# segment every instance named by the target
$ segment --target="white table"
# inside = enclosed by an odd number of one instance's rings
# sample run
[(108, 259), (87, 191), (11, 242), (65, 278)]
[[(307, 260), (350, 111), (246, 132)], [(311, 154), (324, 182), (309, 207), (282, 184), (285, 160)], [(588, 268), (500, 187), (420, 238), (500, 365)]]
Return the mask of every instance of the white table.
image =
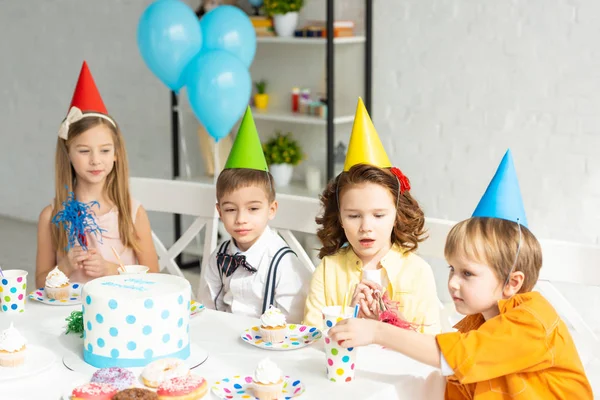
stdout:
[[(208, 310), (191, 319), (190, 328), (191, 340), (210, 354), (207, 361), (194, 369), (194, 373), (206, 378), (209, 383), (234, 375), (252, 374), (258, 362), (267, 356), (277, 363), (284, 373), (300, 380), (306, 385), (306, 391), (299, 399), (429, 399), (443, 398), (444, 380), (437, 371), (391, 351), (373, 347), (359, 348), (355, 381), (350, 383), (332, 383), (325, 378), (325, 362), (322, 340), (305, 348), (289, 351), (270, 351), (257, 348), (243, 341), (240, 337), (242, 331), (257, 324), (257, 319)], [(38, 375), (17, 380), (12, 382), (0, 381), (0, 399), (5, 400), (59, 400), (65, 389), (78, 382), (91, 376), (73, 372), (63, 366), (62, 359), (67, 352), (81, 351), (82, 341), (77, 334), (64, 335), (66, 317), (74, 310), (79, 310), (81, 306), (52, 306), (28, 300), (26, 311), (21, 315), (0, 314), (0, 329), (5, 329), (12, 321), (30, 343), (44, 346), (56, 353), (56, 361), (51, 367)], [(204, 399), (218, 399), (211, 392)]]

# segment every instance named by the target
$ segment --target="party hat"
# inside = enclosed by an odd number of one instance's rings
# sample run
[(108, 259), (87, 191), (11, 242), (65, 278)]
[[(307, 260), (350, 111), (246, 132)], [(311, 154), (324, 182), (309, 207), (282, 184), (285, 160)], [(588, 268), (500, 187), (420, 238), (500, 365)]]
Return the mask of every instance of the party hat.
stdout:
[(267, 163), (265, 158), (260, 140), (251, 111), (249, 106), (244, 115), (237, 134), (226, 163), (224, 169), (243, 168), (264, 171), (268, 171)]
[(383, 168), (390, 168), (392, 165), (384, 149), (369, 115), (361, 98), (359, 98), (356, 111), (351, 135), (345, 162), (344, 167), (344, 171), (348, 171), (353, 166), (357, 164), (367, 164)]
[(67, 140), (70, 125), (86, 117), (97, 117), (105, 119), (112, 123), (116, 127), (115, 123), (107, 114), (107, 110), (100, 95), (86, 61), (84, 61), (78, 79), (67, 115), (61, 124), (58, 135), (62, 139)]
[(498, 218), (520, 223), (522, 225), (526, 227), (528, 225), (519, 185), (511, 151), (508, 149), (505, 154), (496, 172), (479, 203), (473, 213), (472, 217), (485, 217)]

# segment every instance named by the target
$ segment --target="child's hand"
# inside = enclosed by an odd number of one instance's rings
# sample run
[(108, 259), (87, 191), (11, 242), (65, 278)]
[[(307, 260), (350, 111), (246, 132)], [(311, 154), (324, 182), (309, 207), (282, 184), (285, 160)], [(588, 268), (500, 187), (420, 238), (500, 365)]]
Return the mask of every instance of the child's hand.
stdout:
[(111, 268), (111, 264), (102, 258), (97, 249), (93, 248), (88, 248), (87, 254), (88, 255), (87, 259), (82, 262), (84, 271), (89, 277), (95, 278), (112, 274)]
[(339, 345), (345, 348), (363, 346), (371, 344), (375, 342), (375, 335), (379, 322), (371, 319), (352, 318), (348, 318), (337, 323), (334, 327), (330, 329), (328, 334), (331, 339), (340, 342)]
[(87, 260), (89, 256), (87, 251), (83, 250), (82, 246), (76, 245), (70, 249), (66, 256), (67, 261), (68, 263), (68, 267), (73, 271), (83, 268), (83, 261)]
[(382, 287), (376, 283), (368, 280), (364, 280), (357, 285), (352, 301), (352, 307), (359, 303), (359, 317), (361, 317), (377, 319), (380, 311), (378, 302), (374, 295), (377, 292), (381, 293)]

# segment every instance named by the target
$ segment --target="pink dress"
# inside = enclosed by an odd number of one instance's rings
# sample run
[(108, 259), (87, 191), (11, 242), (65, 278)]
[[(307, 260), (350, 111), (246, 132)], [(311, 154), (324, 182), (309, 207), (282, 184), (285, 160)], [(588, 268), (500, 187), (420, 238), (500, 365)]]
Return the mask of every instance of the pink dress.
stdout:
[[(116, 206), (103, 215), (95, 217), (97, 225), (104, 230), (102, 237), (97, 238), (93, 235), (88, 235), (88, 247), (98, 249), (103, 259), (112, 263), (118, 264), (118, 261), (111, 248), (112, 246), (117, 251), (124, 265), (134, 265), (138, 262), (133, 249), (125, 247), (121, 241), (118, 226), (118, 210)], [(92, 279), (86, 275), (82, 268), (73, 272), (69, 277), (71, 282), (84, 283)], [(132, 215), (133, 223), (135, 224), (137, 212), (141, 203), (134, 199), (131, 199), (132, 207)]]

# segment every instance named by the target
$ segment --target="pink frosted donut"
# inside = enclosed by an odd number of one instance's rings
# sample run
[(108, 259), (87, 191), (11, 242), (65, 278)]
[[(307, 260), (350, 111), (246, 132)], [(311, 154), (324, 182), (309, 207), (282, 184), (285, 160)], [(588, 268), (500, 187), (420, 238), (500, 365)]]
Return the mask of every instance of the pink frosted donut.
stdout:
[(205, 395), (208, 390), (208, 383), (204, 378), (192, 375), (186, 375), (188, 376), (175, 378), (162, 382), (156, 391), (160, 399), (200, 399)]
[(93, 375), (91, 379), (91, 383), (103, 383), (108, 384), (120, 391), (126, 389), (131, 388), (134, 384), (135, 378), (134, 374), (130, 371), (126, 369), (118, 367), (111, 367), (109, 368), (102, 368), (97, 370)]
[(110, 385), (106, 384), (93, 383), (89, 383), (78, 387), (73, 390), (71, 400), (111, 400), (118, 391)]

